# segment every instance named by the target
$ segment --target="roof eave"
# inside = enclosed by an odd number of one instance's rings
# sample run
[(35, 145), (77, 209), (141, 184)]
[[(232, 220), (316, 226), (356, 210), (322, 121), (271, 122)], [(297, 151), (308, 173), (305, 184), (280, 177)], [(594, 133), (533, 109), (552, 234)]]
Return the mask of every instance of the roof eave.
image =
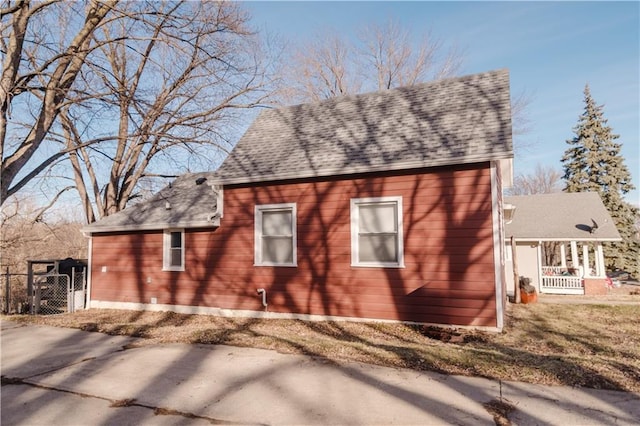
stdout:
[(146, 231), (172, 229), (192, 229), (215, 228), (220, 226), (220, 218), (217, 217), (212, 220), (175, 222), (175, 223), (166, 222), (156, 223), (148, 223), (128, 225), (122, 225), (100, 226), (92, 227), (91, 225), (83, 227), (81, 231), (87, 234), (109, 233), (118, 232), (125, 232)]
[(492, 161), (513, 158), (513, 152), (503, 152), (490, 155), (469, 155), (462, 157), (437, 159), (426, 162), (424, 161), (404, 162), (400, 164), (388, 164), (377, 166), (356, 166), (345, 168), (327, 168), (315, 171), (311, 170), (302, 174), (298, 172), (281, 173), (272, 175), (247, 176), (236, 178), (228, 178), (220, 177), (219, 184), (226, 185), (256, 183), (275, 181), (338, 176), (365, 173), (371, 173), (391, 171), (399, 171), (415, 169), (468, 164)]

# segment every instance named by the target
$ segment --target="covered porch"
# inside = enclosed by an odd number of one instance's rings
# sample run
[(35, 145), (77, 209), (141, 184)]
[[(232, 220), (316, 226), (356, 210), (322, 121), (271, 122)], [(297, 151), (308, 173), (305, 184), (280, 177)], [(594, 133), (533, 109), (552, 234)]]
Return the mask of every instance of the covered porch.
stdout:
[[(542, 251), (556, 250), (560, 253), (541, 254), (544, 263), (554, 263), (554, 265), (541, 265), (539, 273), (540, 279), (539, 293), (556, 294), (601, 294), (595, 280), (601, 285), (602, 289), (606, 291), (606, 274), (602, 244), (600, 243), (595, 244), (581, 243), (579, 248), (579, 243), (575, 241), (568, 242), (557, 242), (553, 244), (545, 244), (541, 242), (539, 246)], [(554, 258), (560, 261), (547, 262)], [(570, 255), (566, 252), (568, 246)]]
[(505, 202), (513, 209), (510, 221), (505, 222), (505, 273), (507, 294), (511, 295), (515, 294), (515, 287), (518, 283), (514, 275), (528, 278), (539, 294), (604, 295), (608, 291), (603, 243), (621, 240), (613, 221), (603, 204), (598, 193), (560, 193), (505, 197)]

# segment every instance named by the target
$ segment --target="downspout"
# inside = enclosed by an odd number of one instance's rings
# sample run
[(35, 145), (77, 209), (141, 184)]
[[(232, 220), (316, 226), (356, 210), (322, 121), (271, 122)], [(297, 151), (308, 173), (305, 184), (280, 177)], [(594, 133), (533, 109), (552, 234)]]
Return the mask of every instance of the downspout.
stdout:
[(267, 311), (267, 306), (268, 306), (266, 298), (266, 291), (264, 288), (260, 288), (256, 290), (258, 294), (261, 294), (262, 298), (262, 305), (264, 306), (264, 310)]
[(216, 211), (212, 214), (208, 216), (207, 220), (211, 222), (221, 219), (223, 216), (223, 206), (224, 202), (223, 189), (222, 185), (209, 184), (216, 196)]
[[(491, 211), (493, 234), (494, 270), (495, 280), (494, 284), (496, 300), (495, 314), (496, 316), (496, 328), (501, 332), (504, 326), (505, 304), (506, 289), (504, 263), (503, 259), (504, 241), (504, 221), (502, 210), (503, 206), (500, 167), (496, 161), (491, 161), (490, 166), (491, 185), (490, 189), (491, 201), (492, 206)], [(519, 285), (516, 281), (515, 286)]]

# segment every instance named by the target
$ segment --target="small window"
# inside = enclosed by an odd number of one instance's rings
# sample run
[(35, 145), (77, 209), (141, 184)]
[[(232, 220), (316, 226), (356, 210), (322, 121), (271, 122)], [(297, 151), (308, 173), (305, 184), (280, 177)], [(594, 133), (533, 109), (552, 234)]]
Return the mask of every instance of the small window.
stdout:
[(259, 205), (255, 207), (255, 265), (266, 266), (297, 266), (296, 249), (296, 205), (292, 202), (287, 204), (263, 205)]
[(166, 230), (164, 233), (164, 251), (163, 270), (174, 271), (184, 271), (184, 230)]
[(402, 218), (402, 197), (382, 197), (380, 198), (364, 198), (351, 200), (351, 234), (352, 266), (389, 267), (404, 267), (403, 253)]

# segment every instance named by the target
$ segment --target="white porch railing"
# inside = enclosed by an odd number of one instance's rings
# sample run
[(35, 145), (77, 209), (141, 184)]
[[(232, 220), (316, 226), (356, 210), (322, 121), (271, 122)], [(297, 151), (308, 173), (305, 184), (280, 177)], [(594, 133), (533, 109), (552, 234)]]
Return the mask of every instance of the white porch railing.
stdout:
[(584, 287), (582, 278), (574, 275), (561, 275), (562, 273), (566, 274), (566, 268), (558, 267), (550, 267), (546, 266), (542, 268), (543, 277), (542, 275), (541, 293), (560, 294), (584, 294)]
[(559, 276), (566, 275), (568, 271), (569, 270), (565, 267), (559, 266), (543, 266), (541, 267), (543, 275), (552, 275)]

